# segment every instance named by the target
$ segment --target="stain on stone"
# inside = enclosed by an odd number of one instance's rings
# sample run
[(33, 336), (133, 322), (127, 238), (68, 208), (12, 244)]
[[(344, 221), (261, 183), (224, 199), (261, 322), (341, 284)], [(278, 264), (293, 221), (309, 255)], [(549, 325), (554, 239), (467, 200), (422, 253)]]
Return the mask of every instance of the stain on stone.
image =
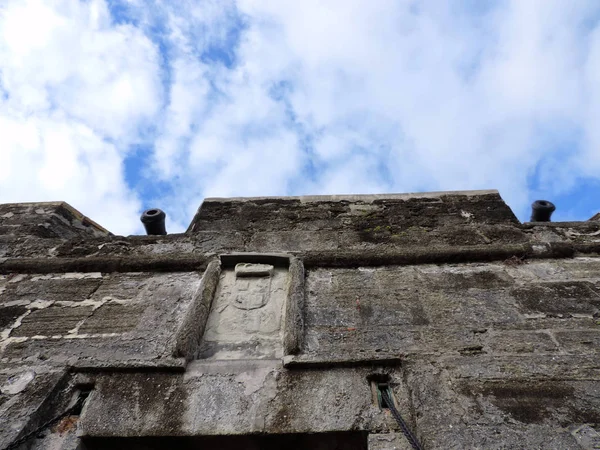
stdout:
[[(131, 411), (141, 411), (154, 414), (161, 418), (155, 421), (159, 426), (153, 431), (154, 435), (162, 436), (175, 435), (181, 433), (185, 399), (185, 391), (182, 384), (183, 380), (178, 377), (174, 377), (164, 374), (133, 374), (127, 377), (112, 376), (103, 381), (97, 388), (102, 396), (110, 396), (105, 399), (114, 407), (111, 416), (111, 420), (118, 420), (123, 417), (127, 417)], [(93, 406), (91, 402), (89, 406)]]
[(5, 328), (12, 324), (16, 319), (27, 311), (27, 308), (23, 306), (9, 306), (7, 307), (0, 307), (0, 331)]
[(489, 239), (496, 242), (505, 242), (513, 244), (518, 243), (526, 243), (529, 239), (527, 235), (520, 229), (513, 226), (508, 226), (500, 224), (497, 224), (493, 226), (483, 225), (478, 227), (480, 232), (481, 232)]
[(412, 324), (417, 325), (429, 325), (430, 321), (422, 305), (419, 304), (410, 308), (410, 312), (412, 316)]
[(512, 267), (519, 266), (525, 264), (529, 262), (525, 257), (526, 256), (518, 256), (514, 255), (503, 261), (504, 265)]
[(373, 317), (373, 308), (371, 305), (365, 304), (360, 306), (358, 309), (362, 322), (369, 322), (369, 318)]
[(291, 420), (293, 416), (293, 410), (289, 409), (286, 404), (281, 404), (278, 409), (271, 424), (274, 430), (288, 430), (293, 427), (291, 427)]
[(592, 283), (585, 281), (570, 281), (568, 282), (552, 282), (531, 284), (517, 288), (512, 290), (512, 294), (523, 308), (527, 311), (554, 314), (588, 314), (592, 315), (600, 309), (600, 297)]
[[(529, 424), (534, 423), (542, 423), (548, 419), (552, 419), (557, 409), (565, 408), (565, 401), (573, 396), (574, 388), (566, 383), (558, 381), (541, 381), (537, 382), (516, 380), (503, 381), (486, 383), (471, 390), (471, 395), (478, 394), (488, 397), (491, 403), (518, 421)], [(468, 392), (471, 388), (466, 388), (463, 393)]]
[(55, 428), (56, 432), (60, 435), (63, 435), (75, 431), (77, 428), (77, 424), (80, 416), (70, 415), (65, 417), (59, 421)]
[[(207, 359), (215, 357), (222, 353), (241, 357), (243, 354), (248, 358), (265, 358), (265, 349), (260, 347), (260, 343), (256, 341), (241, 342), (235, 343), (222, 343), (206, 341), (203, 341), (200, 347), (197, 358), (202, 359)], [(266, 356), (277, 357), (276, 355), (272, 354), (271, 355), (267, 354)]]
[(471, 330), (473, 334), (483, 334), (487, 333), (488, 329), (484, 328), (479, 328), (481, 329), (473, 329)]
[(318, 386), (323, 382), (324, 376), (317, 372), (313, 372), (312, 376), (302, 372), (298, 372), (295, 376), (283, 376), (278, 380), (277, 389), (277, 395), (278, 401), (274, 405), (277, 409), (273, 412), (269, 422), (270, 428), (276, 433), (286, 433), (293, 429), (292, 422), (296, 413), (290, 406), (294, 404), (293, 393), (304, 383), (306, 378), (310, 378), (313, 385)]
[(21, 299), (33, 301), (38, 299), (52, 301), (82, 301), (86, 299), (97, 290), (102, 282), (101, 278), (51, 278), (49, 279), (25, 280), (18, 283), (8, 284), (5, 294), (13, 299)]
[(453, 227), (446, 230), (443, 236), (443, 243), (450, 246), (479, 245), (488, 243), (485, 237), (474, 227), (461, 226), (463, 227)]
[(79, 330), (79, 333), (123, 333), (133, 330), (138, 324), (145, 309), (144, 305), (136, 304), (105, 304), (93, 313), (82, 325)]
[(53, 306), (43, 309), (33, 310), (32, 313), (25, 317), (19, 327), (11, 330), (11, 337), (18, 336), (23, 337), (64, 335), (74, 328), (82, 320), (90, 315), (93, 311), (93, 307), (64, 307)]
[(473, 355), (478, 355), (488, 353), (484, 351), (482, 346), (469, 346), (463, 348), (459, 350), (459, 353), (464, 356)]
[(456, 290), (477, 289), (486, 289), (506, 287), (511, 285), (512, 281), (506, 272), (502, 272), (487, 270), (474, 270), (458, 272), (451, 272), (442, 270), (438, 270), (432, 273), (424, 273), (423, 276), (427, 285), (433, 288), (445, 290), (450, 289)]

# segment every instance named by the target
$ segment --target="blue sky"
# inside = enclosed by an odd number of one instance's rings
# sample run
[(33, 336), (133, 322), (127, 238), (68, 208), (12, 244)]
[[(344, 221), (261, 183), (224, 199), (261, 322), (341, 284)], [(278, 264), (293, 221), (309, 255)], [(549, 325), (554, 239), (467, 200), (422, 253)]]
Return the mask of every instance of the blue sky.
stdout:
[(544, 198), (558, 205), (554, 220), (585, 220), (600, 210), (600, 46), (600, 4), (596, 0), (571, 2), (554, 0), (453, 1), (341, 0), (322, 1), (212, 0), (190, 1), (116, 0), (5, 0), (0, 6), (0, 202), (65, 200), (117, 234), (142, 233), (138, 218), (143, 208), (160, 206), (167, 212), (169, 231), (183, 231), (206, 196), (247, 196), (403, 192), (497, 188), (521, 220), (527, 220), (531, 201)]

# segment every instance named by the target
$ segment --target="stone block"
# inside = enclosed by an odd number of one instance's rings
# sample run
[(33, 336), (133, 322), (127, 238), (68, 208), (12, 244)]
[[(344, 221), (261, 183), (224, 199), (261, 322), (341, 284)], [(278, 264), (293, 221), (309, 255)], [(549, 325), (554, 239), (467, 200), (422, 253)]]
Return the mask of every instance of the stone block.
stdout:
[(518, 354), (539, 353), (552, 353), (560, 350), (558, 346), (548, 332), (536, 332), (504, 330), (496, 331), (493, 330), (482, 335), (483, 341), (483, 350), (491, 354)]
[(24, 306), (17, 305), (13, 306), (0, 307), (0, 332), (14, 323), (17, 318), (25, 313), (28, 309)]
[(103, 277), (102, 282), (90, 297), (94, 301), (109, 301), (113, 300), (122, 301), (135, 301), (141, 294), (146, 286), (147, 281), (152, 278), (152, 275), (147, 273), (114, 273)]
[(524, 312), (529, 313), (540, 313), (550, 315), (568, 316), (572, 314), (581, 314), (592, 315), (600, 312), (600, 296), (597, 289), (592, 283), (585, 281), (563, 281), (557, 282), (533, 283), (518, 287), (512, 290), (512, 294)]
[(124, 333), (133, 330), (139, 323), (145, 309), (143, 305), (139, 304), (105, 304), (87, 318), (79, 328), (79, 334), (99, 334)]
[(533, 380), (525, 378), (515, 378), (498, 381), (470, 382), (463, 384), (460, 388), (461, 393), (474, 399), (476, 406), (472, 411), (480, 416), (475, 420), (502, 423), (508, 419), (525, 424), (544, 424), (566, 428), (574, 424), (589, 423), (600, 423), (600, 381), (562, 380)]
[(28, 315), (22, 319), (20, 326), (12, 329), (9, 337), (24, 337), (43, 336), (47, 337), (67, 335), (77, 327), (79, 323), (92, 314), (93, 308), (86, 306), (75, 307), (65, 306), (50, 306), (43, 309), (35, 309)]
[(475, 264), (449, 265), (437, 266), (428, 265), (416, 267), (421, 283), (426, 289), (433, 290), (441, 290), (446, 291), (451, 290), (464, 291), (468, 289), (495, 289), (507, 287), (513, 285), (513, 280), (501, 265), (487, 264)]
[(585, 425), (578, 426), (571, 430), (571, 433), (575, 438), (580, 447), (584, 450), (594, 450), (600, 448), (600, 432), (588, 424), (583, 424)]
[(506, 270), (509, 274), (519, 282), (524, 283), (543, 281), (568, 281), (572, 279), (572, 274), (568, 271), (560, 264), (555, 260), (548, 261), (540, 260), (529, 260), (529, 261), (516, 265), (507, 265)]
[(395, 268), (321, 269), (309, 271), (307, 276), (306, 327), (362, 327), (410, 325), (422, 325), (428, 323), (428, 319), (424, 312), (415, 287), (416, 275), (413, 269), (399, 267)]
[(555, 331), (554, 334), (562, 349), (573, 354), (596, 354), (600, 352), (600, 326), (598, 329), (592, 330), (569, 330)]
[(372, 357), (386, 355), (397, 356), (410, 352), (427, 351), (427, 342), (420, 330), (402, 327), (367, 327), (363, 328), (345, 327), (309, 327), (307, 330), (304, 350), (309, 355), (322, 359), (324, 355), (329, 355), (332, 359), (337, 360), (346, 358), (357, 359), (363, 358), (367, 360)]
[[(445, 448), (452, 449), (475, 448), (495, 449), (516, 448), (546, 448), (551, 449), (578, 448), (575, 439), (567, 430), (571, 425), (589, 422), (597, 424), (600, 398), (598, 394), (599, 381), (568, 379), (553, 380), (536, 377), (527, 370), (527, 358), (521, 358), (523, 363), (516, 377), (508, 371), (495, 373), (493, 379), (483, 380), (480, 375), (487, 362), (487, 357), (456, 358), (456, 366), (447, 359), (441, 365), (418, 361), (406, 365), (407, 381), (414, 407), (418, 411), (416, 428), (424, 448)], [(467, 359), (474, 362), (470, 367), (472, 378), (465, 379), (457, 376), (455, 369), (465, 372), (464, 363)]]
[(27, 302), (33, 302), (37, 300), (48, 302), (58, 302), (62, 301), (75, 302), (81, 302), (88, 299), (92, 293), (96, 291), (102, 283), (102, 279), (100, 274), (92, 273), (80, 274), (63, 274), (28, 276), (23, 276), (15, 277), (5, 284), (4, 289), (0, 294), (0, 303), (4, 303), (17, 300)]
[[(324, 371), (304, 370), (284, 371), (279, 361), (259, 360), (233, 361), (194, 361), (188, 367), (185, 375), (160, 373), (132, 373), (108, 374), (97, 377), (94, 401), (89, 403), (81, 424), (81, 432), (84, 437), (189, 436), (319, 433), (365, 431), (375, 427), (383, 431), (391, 431), (396, 425), (389, 413), (373, 405), (372, 392), (366, 376), (379, 369), (357, 368), (341, 368)], [(398, 387), (394, 391), (403, 410), (409, 395), (404, 388)], [(393, 383), (400, 382), (398, 373), (390, 369), (389, 374)]]
[[(325, 251), (327, 250), (332, 251), (342, 247), (341, 241), (340, 232), (323, 230), (316, 233), (313, 231), (293, 231), (271, 230), (254, 233), (246, 246), (246, 251), (275, 252), (287, 252), (317, 250)], [(346, 239), (343, 241), (345, 245), (357, 240), (356, 238), (348, 237), (346, 232)]]
[(399, 432), (393, 433), (369, 434), (368, 439), (368, 450), (412, 450), (412, 447), (404, 435)]
[(557, 261), (554, 264), (565, 271), (574, 279), (585, 279), (598, 280), (600, 277), (600, 258), (596, 257), (578, 257), (576, 258)]
[(454, 326), (458, 325), (472, 327), (482, 327), (494, 324), (509, 324), (523, 321), (523, 317), (518, 311), (514, 301), (505, 289), (482, 289), (467, 289), (463, 291), (437, 291), (421, 294), (420, 299), (425, 313), (432, 325), (439, 326)]
[[(60, 387), (64, 387), (65, 370), (43, 366), (32, 368), (21, 361), (20, 365), (8, 367), (4, 365), (0, 369), (0, 410), (0, 448), (7, 448), (23, 432), (33, 431), (38, 424), (40, 425), (51, 418), (54, 411), (49, 410), (62, 395)], [(17, 383), (21, 383), (21, 389), (11, 389)]]

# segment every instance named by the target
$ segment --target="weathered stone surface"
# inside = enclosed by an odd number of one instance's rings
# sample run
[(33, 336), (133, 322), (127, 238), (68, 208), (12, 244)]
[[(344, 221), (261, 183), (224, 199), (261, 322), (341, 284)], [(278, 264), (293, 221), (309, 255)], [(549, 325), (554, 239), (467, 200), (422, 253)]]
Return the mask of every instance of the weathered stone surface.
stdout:
[(544, 354), (558, 352), (565, 347), (558, 344), (551, 333), (543, 330), (533, 332), (525, 331), (491, 330), (490, 332), (481, 334), (482, 338), (482, 351), (486, 353), (495, 354), (516, 354), (539, 353)]
[(177, 331), (174, 351), (173, 355), (177, 357), (182, 357), (189, 361), (196, 358), (198, 354), (200, 345), (205, 331), (207, 321), (210, 313), (213, 300), (219, 283), (221, 272), (221, 265), (220, 261), (212, 261), (208, 266), (199, 286), (193, 296), (190, 304), (185, 313), (180, 326)]
[(287, 297), (285, 288), (289, 277), (287, 269), (277, 268), (269, 264), (238, 263), (233, 269), (226, 268), (222, 271), (200, 348), (199, 357), (203, 359), (240, 359), (275, 358), (283, 356), (283, 321)]
[(183, 320), (183, 313), (189, 307), (194, 293), (200, 283), (201, 275), (193, 272), (172, 274), (132, 273), (103, 275), (98, 273), (34, 275), (15, 275), (6, 282), (4, 291), (0, 295), (0, 325), (0, 361), (17, 361), (26, 357), (63, 364), (81, 358), (91, 358), (101, 361), (140, 360), (172, 356), (175, 346), (175, 332)]
[(21, 316), (29, 310), (26, 307), (21, 305), (15, 305), (13, 306), (0, 307), (0, 329), (5, 329), (11, 324), (15, 323), (16, 319)]
[(575, 438), (582, 449), (588, 450), (592, 450), (596, 449), (600, 447), (600, 433), (593, 428), (589, 424), (584, 424), (584, 425), (577, 427), (570, 432)]
[(99, 287), (102, 281), (102, 275), (99, 273), (79, 274), (54, 274), (34, 276), (29, 276), (17, 275), (7, 282), (3, 291), (0, 295), (0, 303), (20, 301), (29, 303), (34, 301), (49, 302), (80, 302), (89, 298)]
[(9, 337), (28, 337), (51, 338), (55, 336), (63, 336), (76, 332), (77, 325), (89, 316), (91, 316), (93, 311), (93, 307), (69, 307), (49, 306), (49, 307), (31, 310), (30, 314), (26, 316), (21, 320), (21, 324), (10, 332)]
[(32, 372), (34, 373), (33, 379), (28, 383), (23, 391), (16, 394), (0, 392), (0, 447), (5, 448), (11, 442), (23, 433), (31, 432), (45, 421), (47, 414), (54, 414), (53, 407), (61, 407), (61, 393), (66, 387), (64, 370), (50, 369), (46, 367), (34, 367), (30, 366), (0, 367), (0, 385), (8, 385), (10, 379)]
[(516, 299), (523, 310), (528, 313), (540, 313), (550, 315), (562, 315), (583, 314), (592, 316), (600, 311), (600, 296), (597, 289), (592, 283), (585, 281), (566, 281), (563, 282), (533, 283), (516, 289), (511, 293)]
[(519, 224), (496, 192), (405, 195), (206, 200), (186, 235), (112, 237), (59, 207), (0, 206), (0, 283), (0, 449), (65, 410), (81, 387), (94, 388), (80, 416), (76, 416), (29, 444), (30, 448), (76, 449), (83, 440), (86, 448), (214, 448), (351, 450), (409, 448), (390, 412), (378, 407), (375, 380), (388, 380), (397, 405), (425, 449), (562, 449), (595, 448), (600, 424), (600, 225), (597, 221), (561, 223)]
[[(441, 364), (415, 360), (407, 370), (408, 376), (407, 382), (413, 397), (413, 404), (420, 413), (417, 419), (417, 429), (421, 431), (420, 438), (426, 448), (578, 448), (575, 440), (568, 430), (572, 425), (589, 422), (596, 423), (599, 406), (598, 390), (600, 385), (597, 368), (594, 379), (578, 380), (582, 374), (574, 367), (570, 374), (546, 370), (549, 360), (530, 358), (509, 359), (504, 361), (520, 361), (517, 367), (499, 372), (481, 373), (490, 358), (472, 357), (446, 360)], [(540, 377), (543, 372), (549, 378), (545, 381)], [(472, 362), (468, 366), (464, 365), (465, 360)]]
[(49, 202), (47, 203), (28, 203), (0, 204), (0, 235), (27, 236), (42, 238), (71, 238), (79, 236), (94, 236), (109, 235), (108, 231), (81, 214), (65, 202)]
[[(380, 410), (373, 402), (371, 389), (366, 377), (374, 371), (367, 369), (338, 369), (326, 371), (287, 371), (276, 361), (211, 361), (194, 363), (189, 366), (184, 377), (158, 374), (126, 374), (98, 377), (94, 401), (90, 403), (82, 423), (84, 436), (136, 436), (145, 435), (160, 436), (205, 435), (261, 433), (311, 433), (373, 429), (386, 430), (395, 429), (395, 424), (388, 412)], [(411, 421), (407, 394), (397, 373), (388, 371), (392, 381), (399, 406)], [(108, 418), (103, 412), (107, 410), (113, 411)], [(162, 392), (167, 398), (156, 396), (156, 392)]]
[(383, 228), (389, 226), (392, 231), (402, 231), (412, 226), (417, 227), (437, 228), (441, 225), (463, 225), (473, 223), (518, 223), (514, 215), (495, 191), (475, 191), (460, 193), (431, 193), (423, 195), (406, 194), (379, 196), (373, 195), (338, 197), (330, 197), (326, 196), (248, 199), (207, 199), (199, 210), (188, 231), (204, 230), (217, 228), (224, 230), (240, 229), (251, 227), (257, 230), (302, 230), (311, 231), (346, 228), (348, 223), (354, 223), (357, 231), (368, 233), (378, 233), (377, 227)]
[(368, 450), (412, 450), (412, 447), (406, 439), (401, 433), (388, 433), (384, 434), (383, 433), (379, 434), (369, 434), (368, 439)]
[(18, 394), (27, 388), (28, 385), (35, 379), (36, 373), (32, 370), (27, 370), (20, 373), (10, 376), (4, 383), (0, 388), (0, 393), (7, 395), (13, 395)]
[(563, 350), (569, 353), (576, 354), (600, 353), (600, 323), (595, 329), (584, 330), (586, 329), (554, 331), (554, 335)]
[(90, 317), (82, 325), (79, 329), (79, 332), (85, 334), (102, 334), (123, 333), (131, 331), (138, 325), (145, 309), (144, 305), (138, 304), (134, 305), (120, 304), (104, 304)]

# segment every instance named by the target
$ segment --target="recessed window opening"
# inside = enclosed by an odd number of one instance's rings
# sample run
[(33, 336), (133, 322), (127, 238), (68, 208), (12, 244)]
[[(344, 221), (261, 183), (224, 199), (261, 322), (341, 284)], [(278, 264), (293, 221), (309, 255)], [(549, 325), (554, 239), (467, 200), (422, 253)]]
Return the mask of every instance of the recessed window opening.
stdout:
[(391, 401), (393, 406), (395, 406), (396, 402), (392, 388), (392, 385), (389, 374), (370, 374), (367, 378), (370, 384), (373, 399), (373, 403), (377, 405), (381, 409), (390, 409), (390, 405), (389, 402)]
[(376, 387), (377, 391), (378, 406), (382, 409), (389, 409), (390, 407), (389, 403), (389, 399), (393, 398), (391, 389), (388, 383), (377, 383)]
[(87, 400), (93, 389), (93, 386), (89, 385), (82, 385), (78, 386), (75, 394), (74, 403), (71, 411), (71, 415), (79, 416), (80, 415)]

